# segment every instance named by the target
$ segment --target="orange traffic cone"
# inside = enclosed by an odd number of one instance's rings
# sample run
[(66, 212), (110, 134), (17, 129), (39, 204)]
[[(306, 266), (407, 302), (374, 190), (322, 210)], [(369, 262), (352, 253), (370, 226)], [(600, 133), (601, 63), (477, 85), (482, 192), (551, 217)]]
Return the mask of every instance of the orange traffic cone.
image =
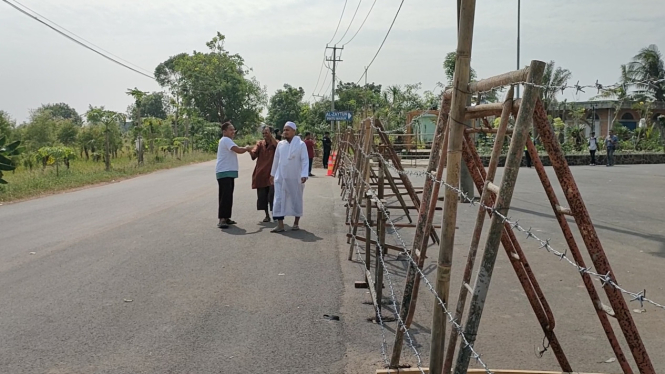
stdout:
[(333, 174), (334, 165), (336, 160), (336, 152), (333, 152), (329, 157), (328, 163), (328, 167), (327, 176), (332, 176)]

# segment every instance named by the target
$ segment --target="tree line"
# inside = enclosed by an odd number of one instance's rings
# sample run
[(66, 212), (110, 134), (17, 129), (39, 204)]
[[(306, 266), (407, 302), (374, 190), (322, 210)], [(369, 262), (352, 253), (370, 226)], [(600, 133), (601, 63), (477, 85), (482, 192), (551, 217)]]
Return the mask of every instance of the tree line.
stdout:
[[(3, 156), (15, 166), (30, 168), (52, 165), (68, 167), (70, 159), (75, 158), (104, 163), (110, 169), (112, 159), (122, 156), (133, 158), (140, 165), (147, 153), (152, 157), (177, 156), (193, 150), (215, 152), (222, 122), (232, 121), (239, 132), (238, 141), (249, 144), (256, 140), (259, 126), (263, 123), (279, 127), (288, 120), (297, 122), (301, 130), (320, 134), (330, 129), (324, 115), (331, 107), (330, 96), (316, 101), (307, 101), (303, 88), (285, 84), (270, 97), (240, 55), (225, 49), (225, 36), (218, 32), (206, 45), (207, 50), (173, 55), (155, 68), (154, 75), (163, 92), (145, 92), (136, 87), (126, 91), (133, 101), (124, 114), (91, 105), (82, 115), (66, 103), (45, 104), (31, 111), (28, 121), (17, 125), (8, 113), (0, 110), (0, 137), (4, 137), (7, 144), (19, 141), (22, 147), (13, 147), (11, 156)], [(438, 109), (441, 93), (452, 80), (456, 55), (453, 51), (444, 58), (442, 66), (447, 83), (438, 83), (430, 90), (423, 90), (421, 83), (385, 86), (373, 82), (361, 85), (353, 82), (336, 82), (335, 110), (353, 112), (356, 121), (369, 116), (380, 117), (389, 130), (405, 127), (407, 113), (414, 110)], [(620, 84), (604, 91), (594, 99), (616, 99), (619, 107), (626, 101), (636, 101), (640, 111), (647, 115), (655, 102), (665, 101), (665, 80), (665, 71), (662, 56), (654, 44), (639, 51), (632, 61), (620, 67)], [(561, 92), (557, 87), (566, 85), (572, 74), (568, 69), (557, 67), (552, 60), (546, 67), (541, 97), (549, 113), (552, 124), (559, 127), (567, 115), (578, 119), (582, 126), (589, 124), (582, 110), (567, 104), (556, 99)], [(475, 98), (477, 103), (497, 101), (501, 92), (494, 91)], [(477, 73), (472, 68), (471, 79), (477, 79)]]

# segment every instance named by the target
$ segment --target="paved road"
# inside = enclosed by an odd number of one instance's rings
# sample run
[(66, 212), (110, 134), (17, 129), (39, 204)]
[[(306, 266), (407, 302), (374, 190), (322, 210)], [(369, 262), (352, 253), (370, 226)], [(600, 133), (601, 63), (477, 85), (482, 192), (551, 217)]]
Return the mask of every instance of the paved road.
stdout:
[[(374, 314), (367, 291), (353, 288), (353, 282), (363, 279), (358, 263), (346, 261), (348, 247), (344, 238), (344, 208), (334, 179), (319, 177), (308, 181), (302, 232), (283, 235), (269, 234), (270, 225), (258, 224), (263, 215), (253, 209), (255, 196), (249, 185), (252, 163), (241, 156), (241, 173), (236, 195), (237, 228), (224, 232), (215, 228), (216, 188), (210, 163), (164, 171), (118, 183), (0, 207), (0, 373), (289, 373), (370, 373), (382, 366), (380, 326), (366, 322)], [(642, 165), (609, 167), (574, 167), (573, 171), (620, 283), (633, 290), (646, 289), (653, 300), (665, 301), (662, 271), (665, 266), (665, 233), (662, 220), (665, 165)], [(602, 363), (613, 356), (576, 271), (528, 241), (519, 237), (557, 319), (556, 330), (574, 369), (589, 372), (621, 372), (617, 363)], [(504, 255), (499, 256), (476, 348), (493, 368), (556, 370), (558, 366), (550, 350), (540, 360), (534, 353), (542, 342), (542, 333)], [(510, 215), (551, 241), (557, 249), (565, 246), (534, 171), (522, 169)], [(664, 311), (646, 305), (647, 313), (633, 314), (657, 370), (665, 367)], [(460, 207), (453, 273), (452, 300), (456, 298), (476, 209), (462, 203)], [(423, 287), (411, 335), (425, 365), (428, 359), (433, 298)], [(386, 259), (399, 301), (406, 264), (391, 252)], [(434, 280), (438, 246), (429, 249), (425, 272)], [(403, 362), (415, 365), (418, 360), (408, 343), (404, 345)], [(384, 332), (390, 354), (396, 323), (391, 321)], [(385, 316), (392, 315), (389, 281), (384, 292)], [(324, 321), (323, 314), (340, 315), (341, 322)], [(402, 229), (401, 234), (409, 244), (413, 229)], [(391, 244), (398, 244), (390, 234)]]
[(0, 207), (0, 373), (258, 373), (262, 372), (303, 373), (343, 373), (345, 348), (342, 323), (323, 320), (323, 314), (339, 315), (343, 287), (334, 225), (329, 218), (339, 193), (331, 178), (313, 178), (307, 184), (303, 231), (281, 235), (268, 233), (272, 224), (260, 224), (262, 213), (255, 211), (255, 192), (249, 188), (253, 163), (241, 155), (241, 178), (236, 182), (235, 218), (240, 224), (227, 232), (216, 228), (217, 189), (212, 162), (165, 171), (117, 183)]

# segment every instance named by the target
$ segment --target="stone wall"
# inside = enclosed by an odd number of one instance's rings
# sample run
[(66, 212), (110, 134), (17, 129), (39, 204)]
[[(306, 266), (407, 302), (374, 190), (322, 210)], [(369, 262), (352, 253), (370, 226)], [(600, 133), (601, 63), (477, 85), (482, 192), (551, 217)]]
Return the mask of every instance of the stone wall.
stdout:
[[(621, 154), (617, 153), (615, 156), (615, 164), (665, 164), (665, 153), (629, 153)], [(590, 155), (566, 155), (566, 160), (570, 166), (586, 165), (590, 165)], [(604, 165), (606, 162), (606, 154), (600, 154), (596, 153), (596, 161), (597, 165)], [(541, 154), (540, 159), (545, 166), (551, 166), (549, 156)], [(480, 156), (485, 166), (488, 166), (490, 157), (488, 156)], [(499, 163), (499, 166), (503, 167), (505, 163), (505, 156), (501, 156)], [(524, 157), (522, 162), (524, 163)]]

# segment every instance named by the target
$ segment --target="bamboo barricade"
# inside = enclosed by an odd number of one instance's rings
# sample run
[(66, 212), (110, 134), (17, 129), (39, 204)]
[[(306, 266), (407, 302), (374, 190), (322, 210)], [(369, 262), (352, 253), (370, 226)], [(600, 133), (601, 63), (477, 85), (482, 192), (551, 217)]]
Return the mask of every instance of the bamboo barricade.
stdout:
[[(443, 95), (432, 151), (426, 172), (432, 178), (426, 178), (421, 192), (413, 186), (404, 170), (387, 159), (394, 150), (389, 142), (378, 147), (376, 141), (383, 143), (382, 128), (378, 121), (364, 123), (360, 131), (341, 134), (338, 174), (347, 200), (349, 239), (353, 247), (355, 241), (364, 242), (365, 281), (355, 283), (359, 287), (369, 287), (376, 318), (380, 315), (384, 273), (380, 261), (380, 249), (403, 252), (406, 248), (385, 244), (387, 214), (388, 210), (417, 210), (416, 223), (390, 223), (397, 229), (415, 228), (413, 248), (408, 249), (416, 262), (409, 262), (399, 315), (408, 330), (415, 313), (418, 288), (427, 252), (430, 232), (437, 227), (442, 229), (441, 243), (455, 244), (450, 237), (457, 219), (446, 214), (445, 205), (458, 201), (457, 183), (446, 183), (446, 198), (443, 203), (444, 219), (442, 226), (432, 224), (434, 213), (439, 208), (438, 191), (445, 167), (464, 160), (480, 196), (478, 211), (457, 302), (454, 306), (452, 319), (459, 322), (448, 335), (442, 325), (433, 330), (433, 338), (449, 337), (440, 344), (441, 373), (460, 373), (475, 372), (467, 367), (472, 353), (466, 344), (474, 345), (500, 243), (504, 249), (546, 338), (563, 372), (573, 371), (555, 332), (556, 322), (552, 311), (510, 223), (506, 219), (525, 144), (571, 253), (579, 267), (586, 268), (584, 258), (565, 216), (574, 217), (583, 241), (593, 260), (593, 266), (613, 282), (618, 283), (606, 257), (557, 139), (549, 126), (545, 112), (538, 98), (538, 86), (543, 68), (543, 62), (533, 61), (529, 68), (501, 76), (500, 83), (509, 77), (527, 82), (521, 102), (512, 99), (512, 87), (503, 103), (477, 111), (502, 116), (498, 129), (487, 128), (489, 123), (483, 118), (486, 128), (469, 129), (454, 121), (451, 99)], [(632, 374), (631, 365), (610, 322), (610, 316), (616, 319), (639, 373), (648, 374), (656, 373), (620, 291), (606, 283), (603, 287), (611, 306), (604, 306), (589, 273), (580, 272), (586, 290), (610, 345), (624, 374)], [(539, 133), (570, 208), (561, 205), (528, 133), (532, 124)], [(488, 169), (484, 167), (471, 136), (480, 132), (496, 134)], [(376, 371), (380, 373), (398, 372), (405, 329), (399, 327), (396, 331), (389, 369)], [(501, 183), (494, 182), (502, 146), (507, 134), (512, 138)], [(473, 282), (476, 258), (486, 216), (491, 218), (482, 259)], [(394, 206), (385, 199), (417, 195), (419, 204), (407, 205), (404, 199), (396, 201)], [(546, 373), (535, 371), (498, 370), (494, 373)], [(472, 295), (466, 322), (462, 324), (468, 295)], [(446, 168), (448, 180), (458, 181), (457, 173)], [(485, 88), (488, 83), (469, 85), (468, 93), (476, 93), (470, 87)], [(458, 146), (453, 137), (461, 137), (461, 151), (455, 151)], [(517, 120), (513, 129), (508, 124), (511, 116)], [(357, 233), (360, 226), (365, 227), (364, 237)], [(401, 368), (399, 372), (421, 372)], [(464, 339), (455, 348), (461, 335)], [(448, 271), (443, 261), (444, 275)], [(362, 221), (358, 213), (364, 211)], [(457, 326), (465, 326), (461, 332)]]

